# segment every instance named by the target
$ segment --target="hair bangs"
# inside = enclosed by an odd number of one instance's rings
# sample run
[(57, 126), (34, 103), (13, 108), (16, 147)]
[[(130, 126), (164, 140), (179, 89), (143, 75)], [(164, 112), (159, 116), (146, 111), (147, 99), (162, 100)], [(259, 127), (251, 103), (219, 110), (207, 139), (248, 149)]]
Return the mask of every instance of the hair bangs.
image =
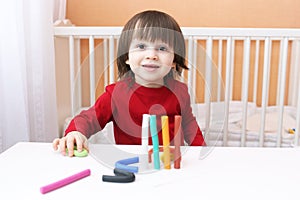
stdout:
[(152, 42), (160, 41), (167, 44), (171, 47), (173, 48), (174, 46), (174, 35), (173, 30), (165, 29), (167, 28), (155, 27), (146, 27), (142, 28), (139, 28), (135, 30), (134, 29), (133, 38), (140, 40)]

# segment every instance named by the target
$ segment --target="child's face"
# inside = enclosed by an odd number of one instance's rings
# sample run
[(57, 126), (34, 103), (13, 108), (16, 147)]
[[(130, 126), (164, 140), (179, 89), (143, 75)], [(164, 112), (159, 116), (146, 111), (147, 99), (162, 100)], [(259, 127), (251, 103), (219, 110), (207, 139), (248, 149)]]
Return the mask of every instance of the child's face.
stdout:
[(131, 69), (135, 76), (135, 81), (139, 84), (148, 87), (158, 87), (163, 86), (164, 82), (163, 78), (170, 72), (171, 68), (175, 67), (175, 63), (173, 63), (174, 57), (174, 52), (172, 48), (168, 46), (169, 45), (160, 41), (150, 42), (147, 41), (134, 39), (131, 43), (126, 64), (129, 64)]

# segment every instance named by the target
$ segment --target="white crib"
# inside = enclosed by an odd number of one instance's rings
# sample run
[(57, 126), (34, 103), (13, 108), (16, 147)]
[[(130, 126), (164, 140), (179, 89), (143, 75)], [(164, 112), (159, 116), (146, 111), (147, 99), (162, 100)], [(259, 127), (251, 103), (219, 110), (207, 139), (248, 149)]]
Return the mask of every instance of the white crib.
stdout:
[[(186, 39), (188, 71), (184, 72), (180, 80), (188, 85), (191, 97), (193, 110), (208, 145), (222, 146), (281, 147), (288, 147), (297, 146), (299, 142), (300, 118), (300, 36), (300, 29), (272, 29), (250, 28), (199, 28), (183, 27), (182, 31)], [(103, 91), (104, 86), (116, 81), (116, 47), (122, 27), (54, 27), (54, 32), (56, 43), (56, 55), (65, 54), (69, 67), (69, 78), (64, 80), (64, 84), (69, 85), (69, 91), (63, 91), (69, 94), (70, 113), (68, 117), (73, 116), (83, 109), (93, 104), (99, 92)], [(58, 47), (59, 43), (63, 43), (68, 46), (64, 48)], [(84, 50), (84, 42), (88, 52)], [(269, 99), (275, 99), (272, 103)], [(84, 84), (87, 80), (89, 84)], [(291, 131), (294, 127), (295, 131)]]

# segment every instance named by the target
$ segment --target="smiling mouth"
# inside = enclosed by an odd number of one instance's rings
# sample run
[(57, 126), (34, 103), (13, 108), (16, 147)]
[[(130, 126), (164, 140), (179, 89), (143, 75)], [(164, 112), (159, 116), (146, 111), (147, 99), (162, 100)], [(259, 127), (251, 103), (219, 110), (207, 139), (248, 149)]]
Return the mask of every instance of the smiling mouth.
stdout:
[(142, 65), (143, 69), (144, 69), (149, 72), (153, 72), (159, 68), (159, 66), (158, 65), (146, 64), (147, 65)]
[(160, 67), (157, 65), (153, 65), (149, 64), (147, 65), (142, 65), (142, 67), (152, 69), (156, 69)]

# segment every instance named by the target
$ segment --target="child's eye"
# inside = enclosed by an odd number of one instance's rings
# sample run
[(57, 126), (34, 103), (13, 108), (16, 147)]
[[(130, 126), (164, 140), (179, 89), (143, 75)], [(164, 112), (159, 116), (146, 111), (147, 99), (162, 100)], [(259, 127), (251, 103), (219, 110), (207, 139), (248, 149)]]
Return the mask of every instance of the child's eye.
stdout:
[(168, 48), (164, 46), (161, 46), (157, 49), (160, 51), (168, 51)]
[(139, 49), (143, 50), (146, 49), (146, 45), (144, 44), (138, 44), (136, 47)]

